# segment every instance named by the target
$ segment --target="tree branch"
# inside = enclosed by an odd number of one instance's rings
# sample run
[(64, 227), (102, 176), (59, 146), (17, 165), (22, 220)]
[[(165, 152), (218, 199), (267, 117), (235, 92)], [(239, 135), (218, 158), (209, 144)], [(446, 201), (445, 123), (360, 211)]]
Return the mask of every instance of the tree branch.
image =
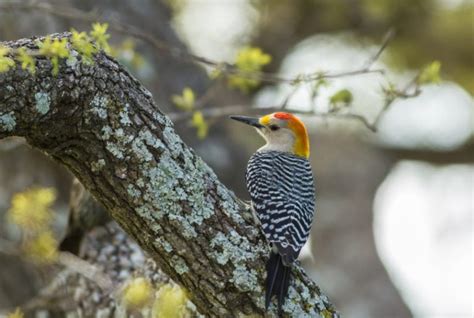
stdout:
[[(119, 224), (158, 265), (168, 276), (188, 290), (199, 311), (209, 316), (236, 316), (241, 314), (264, 313), (263, 286), (266, 260), (269, 253), (268, 245), (260, 231), (255, 226), (247, 207), (219, 182), (213, 171), (176, 135), (171, 122), (154, 104), (151, 94), (115, 61), (101, 52), (95, 56), (94, 65), (61, 61), (58, 76), (52, 76), (50, 61), (38, 56), (36, 74), (32, 75), (18, 67), (0, 75), (0, 138), (11, 136), (24, 136), (29, 144), (43, 151), (70, 170), (106, 209)], [(294, 266), (293, 273), (295, 278), (289, 292), (289, 298), (284, 309), (287, 314), (293, 316), (338, 315), (331, 304), (299, 266)], [(33, 39), (23, 39), (2, 44), (9, 47), (37, 48)], [(58, 34), (54, 37), (67, 37), (69, 34)]]

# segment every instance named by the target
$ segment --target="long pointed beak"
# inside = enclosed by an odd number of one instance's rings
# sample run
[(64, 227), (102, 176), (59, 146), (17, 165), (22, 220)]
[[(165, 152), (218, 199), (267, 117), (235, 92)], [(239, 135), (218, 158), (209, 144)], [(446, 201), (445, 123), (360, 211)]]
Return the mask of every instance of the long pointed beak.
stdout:
[(260, 124), (259, 120), (258, 118), (243, 116), (237, 115), (233, 115), (229, 117), (234, 120), (239, 121), (248, 125), (255, 126), (253, 127), (259, 128), (263, 128), (264, 126)]

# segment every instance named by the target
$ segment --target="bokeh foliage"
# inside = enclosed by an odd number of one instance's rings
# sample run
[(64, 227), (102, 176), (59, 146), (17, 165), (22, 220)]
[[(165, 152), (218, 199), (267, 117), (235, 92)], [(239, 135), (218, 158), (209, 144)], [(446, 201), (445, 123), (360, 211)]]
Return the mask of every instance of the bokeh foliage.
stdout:
[(277, 61), (271, 64), (277, 67), (289, 48), (306, 37), (319, 33), (352, 31), (361, 42), (367, 40), (378, 43), (384, 33), (391, 28), (395, 28), (396, 34), (384, 56), (389, 65), (399, 70), (410, 69), (419, 69), (434, 60), (439, 60), (443, 66), (443, 77), (458, 83), (470, 92), (474, 94), (474, 32), (473, 28), (474, 2), (465, 0), (458, 5), (453, 5), (453, 1), (443, 0), (336, 0), (302, 0), (298, 1), (280, 0), (273, 1), (253, 0), (253, 4), (263, 15), (260, 22), (259, 37), (253, 42), (257, 43)]

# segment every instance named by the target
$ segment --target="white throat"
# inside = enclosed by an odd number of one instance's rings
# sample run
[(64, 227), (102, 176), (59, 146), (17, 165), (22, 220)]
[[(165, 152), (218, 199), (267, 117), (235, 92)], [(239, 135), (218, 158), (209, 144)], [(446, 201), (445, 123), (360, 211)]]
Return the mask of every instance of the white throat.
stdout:
[(267, 151), (277, 151), (290, 153), (294, 153), (294, 147), (295, 139), (292, 132), (288, 129), (281, 129), (276, 132), (270, 132), (268, 133), (257, 130), (263, 137), (265, 139), (266, 143), (264, 146), (258, 149), (258, 152)]

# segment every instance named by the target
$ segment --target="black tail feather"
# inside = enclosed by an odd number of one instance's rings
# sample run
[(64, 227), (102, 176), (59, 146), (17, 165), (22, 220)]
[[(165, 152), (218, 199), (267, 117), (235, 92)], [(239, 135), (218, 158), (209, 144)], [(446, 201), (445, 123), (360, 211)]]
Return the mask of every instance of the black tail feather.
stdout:
[(289, 286), (291, 273), (291, 268), (283, 264), (281, 256), (277, 253), (272, 252), (266, 266), (267, 270), (266, 287), (265, 308), (268, 309), (270, 303), (273, 296), (277, 296), (278, 302), (278, 308), (280, 317), (282, 313), (282, 307), (285, 301)]
[(290, 267), (284, 265), (283, 269), (284, 273), (283, 274), (283, 278), (281, 284), (280, 290), (278, 296), (278, 310), (280, 317), (282, 314), (282, 305), (283, 307), (288, 292), (290, 279), (291, 272), (290, 271)]

